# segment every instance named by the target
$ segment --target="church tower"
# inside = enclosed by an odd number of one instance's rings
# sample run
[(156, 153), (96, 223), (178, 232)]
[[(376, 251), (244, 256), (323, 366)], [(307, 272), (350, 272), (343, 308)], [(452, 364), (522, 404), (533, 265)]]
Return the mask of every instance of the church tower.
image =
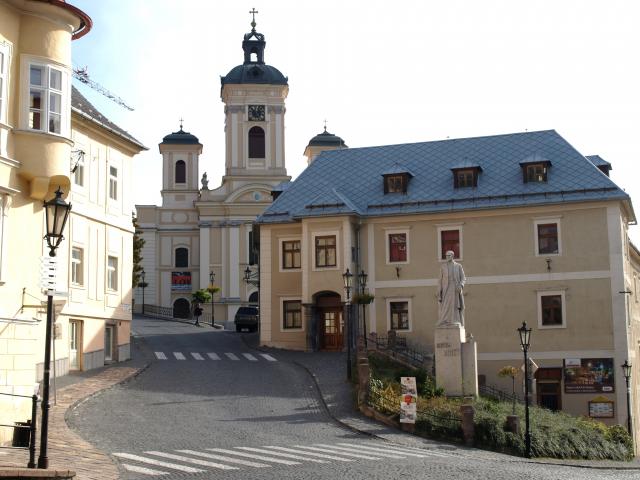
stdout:
[(244, 35), (242, 46), (244, 53), (244, 62), (230, 70), (226, 76), (221, 77), (221, 98), (225, 105), (225, 145), (226, 149), (225, 168), (225, 180), (242, 180), (237, 177), (286, 177), (285, 161), (284, 132), (285, 100), (288, 93), (288, 79), (276, 68), (265, 63), (264, 54), (266, 43), (264, 35), (256, 31), (255, 11), (250, 32)]
[(194, 200), (198, 199), (199, 187), (198, 171), (199, 163), (199, 156), (202, 152), (202, 146), (196, 136), (184, 131), (181, 122), (180, 130), (165, 136), (159, 146), (163, 159), (163, 182), (161, 194), (163, 206), (192, 208)]

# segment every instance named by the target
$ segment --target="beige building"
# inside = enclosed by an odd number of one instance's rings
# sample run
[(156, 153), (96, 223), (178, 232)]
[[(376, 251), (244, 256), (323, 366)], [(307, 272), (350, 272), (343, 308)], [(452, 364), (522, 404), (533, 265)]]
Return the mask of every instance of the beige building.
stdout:
[[(224, 104), (225, 126), (225, 174), (219, 187), (210, 190), (206, 174), (199, 180), (199, 162), (203, 147), (196, 136), (184, 131), (181, 124), (180, 130), (165, 136), (159, 148), (163, 160), (162, 206), (136, 205), (140, 235), (145, 241), (142, 253), (147, 286), (144, 293), (145, 312), (158, 312), (183, 318), (191, 317), (191, 294), (210, 285), (210, 274), (214, 275), (214, 284), (221, 289), (214, 297), (216, 323), (225, 323), (232, 329), (235, 314), (240, 306), (258, 302), (258, 287), (244, 281), (244, 270), (256, 271), (255, 252), (249, 247), (252, 243), (252, 223), (271, 201), (271, 192), (281, 183), (291, 179), (286, 175), (284, 141), (285, 102), (288, 92), (288, 81), (280, 71), (264, 62), (265, 37), (256, 31), (254, 22), (251, 31), (243, 39), (244, 63), (235, 67), (221, 79), (221, 98)], [(136, 290), (136, 310), (142, 311), (142, 288)], [(211, 320), (211, 303), (204, 306), (205, 322)]]
[[(72, 208), (62, 242), (58, 249), (57, 293), (54, 299), (55, 309), (53, 373), (59, 377), (71, 370), (85, 370), (128, 359), (131, 312), (132, 228), (131, 213), (132, 159), (144, 146), (100, 114), (71, 84), (71, 41), (90, 31), (91, 20), (86, 14), (63, 1), (0, 0), (0, 393), (33, 395), (35, 382), (42, 377), (45, 341), (46, 293), (41, 287), (40, 258), (50, 253), (43, 240), (45, 233), (43, 202), (54, 197), (54, 191), (59, 187)], [(26, 420), (30, 407), (28, 403), (0, 395), (0, 424)], [(0, 431), (0, 442), (12, 432)]]
[[(522, 367), (523, 358), (516, 329), (525, 321), (531, 328), (531, 355), (538, 367), (536, 374), (536, 402), (547, 407), (627, 425), (626, 385), (620, 367), (627, 358), (632, 365), (632, 413), (636, 419), (640, 413), (638, 398), (638, 331), (640, 324), (638, 250), (628, 241), (627, 228), (636, 221), (629, 196), (608, 178), (610, 165), (599, 157), (584, 157), (554, 131), (538, 132), (322, 152), (260, 217), (261, 343), (268, 346), (305, 350), (341, 350), (346, 342), (343, 272), (366, 273), (368, 291), (376, 297), (366, 308), (366, 332), (384, 336), (392, 329), (415, 348), (432, 353), (438, 312), (437, 291), (439, 272), (447, 250), (452, 250), (467, 274), (465, 328), (477, 340), (480, 383), (511, 392), (511, 384), (496, 375), (501, 366)], [(365, 328), (360, 306), (355, 322), (361, 333)]]

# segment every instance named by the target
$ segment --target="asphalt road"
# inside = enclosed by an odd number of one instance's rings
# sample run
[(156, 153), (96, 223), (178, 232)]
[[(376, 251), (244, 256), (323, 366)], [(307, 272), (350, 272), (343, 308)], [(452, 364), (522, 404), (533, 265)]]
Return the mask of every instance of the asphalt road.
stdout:
[(68, 422), (82, 436), (113, 457), (119, 465), (122, 479), (174, 478), (269, 479), (334, 479), (344, 477), (352, 479), (544, 479), (639, 479), (639, 471), (599, 470), (536, 464), (509, 456), (434, 443), (424, 448), (411, 448), (397, 445), (347, 429), (331, 418), (321, 404), (314, 384), (307, 372), (276, 353), (266, 354), (248, 348), (238, 333), (161, 320), (137, 319), (133, 325), (138, 347), (132, 351), (137, 360), (145, 360), (150, 366), (139, 376), (82, 403), (69, 413)]

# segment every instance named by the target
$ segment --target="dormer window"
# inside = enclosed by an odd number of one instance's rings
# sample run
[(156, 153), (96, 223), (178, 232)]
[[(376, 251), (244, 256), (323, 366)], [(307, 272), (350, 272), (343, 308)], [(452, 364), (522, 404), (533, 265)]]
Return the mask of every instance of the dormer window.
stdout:
[(406, 194), (408, 189), (408, 185), (410, 178), (414, 176), (410, 171), (401, 165), (397, 163), (392, 166), (392, 168), (382, 173), (383, 179), (384, 194), (393, 193), (401, 193)]
[(540, 183), (547, 182), (548, 171), (550, 166), (551, 166), (551, 162), (547, 161), (541, 161), (537, 162), (528, 162), (520, 164), (522, 168), (523, 174), (523, 183)]
[(454, 188), (462, 188), (477, 187), (478, 183), (478, 174), (483, 170), (478, 166), (470, 166), (468, 167), (452, 168), (453, 176)]

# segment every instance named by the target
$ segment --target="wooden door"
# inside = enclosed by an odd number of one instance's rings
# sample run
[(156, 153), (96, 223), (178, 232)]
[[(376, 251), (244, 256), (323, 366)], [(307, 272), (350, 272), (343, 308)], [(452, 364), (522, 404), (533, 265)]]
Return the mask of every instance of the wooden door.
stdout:
[(325, 309), (320, 312), (321, 345), (323, 350), (342, 350), (343, 346), (343, 340), (344, 324), (342, 316), (342, 311), (339, 309)]
[(562, 375), (562, 368), (539, 368), (535, 373), (536, 382), (537, 402), (539, 406), (555, 411), (562, 409), (561, 379)]

